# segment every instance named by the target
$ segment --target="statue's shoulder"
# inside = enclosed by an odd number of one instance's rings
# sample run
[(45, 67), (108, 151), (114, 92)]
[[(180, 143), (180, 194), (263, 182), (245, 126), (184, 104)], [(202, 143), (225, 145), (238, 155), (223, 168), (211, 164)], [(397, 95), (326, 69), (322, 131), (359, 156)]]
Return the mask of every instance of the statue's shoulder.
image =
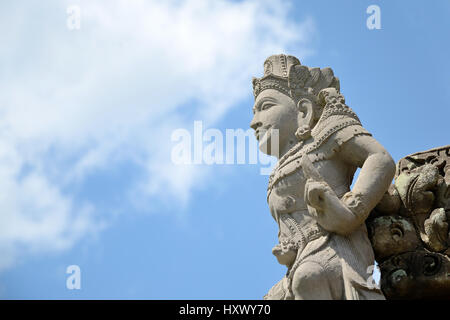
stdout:
[(342, 145), (356, 136), (363, 135), (372, 135), (362, 125), (357, 115), (350, 107), (346, 105), (344, 97), (333, 88), (332, 90), (323, 90), (319, 96), (319, 103), (324, 108), (317, 123), (312, 130), (311, 135), (314, 141), (304, 151), (309, 154), (313, 162), (332, 158), (340, 149)]
[(312, 162), (331, 159), (340, 152), (343, 145), (354, 137), (364, 135), (371, 136), (371, 133), (364, 128), (359, 124), (349, 124), (349, 125), (339, 128), (324, 139), (319, 139), (324, 141), (317, 146), (317, 147), (311, 150), (307, 150)]

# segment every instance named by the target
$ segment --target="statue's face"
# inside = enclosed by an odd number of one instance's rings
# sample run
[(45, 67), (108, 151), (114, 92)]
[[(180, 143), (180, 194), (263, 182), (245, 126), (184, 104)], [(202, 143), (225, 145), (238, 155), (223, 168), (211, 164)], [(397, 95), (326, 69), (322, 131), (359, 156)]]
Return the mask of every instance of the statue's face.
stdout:
[[(253, 108), (254, 116), (249, 126), (254, 129), (256, 138), (259, 142), (259, 148), (264, 153), (278, 157), (278, 151), (290, 142), (289, 140), (293, 140), (294, 134), (298, 127), (298, 111), (295, 103), (292, 98), (274, 89), (266, 89), (259, 94), (256, 100)], [(273, 130), (278, 130), (278, 139), (276, 139), (276, 134)], [(278, 149), (273, 145), (278, 142)]]

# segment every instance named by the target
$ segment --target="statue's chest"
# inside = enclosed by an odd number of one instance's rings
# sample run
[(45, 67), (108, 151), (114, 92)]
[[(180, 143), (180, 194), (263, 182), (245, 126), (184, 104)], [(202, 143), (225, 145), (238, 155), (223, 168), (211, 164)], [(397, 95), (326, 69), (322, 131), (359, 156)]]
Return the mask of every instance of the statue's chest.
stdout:
[(300, 210), (306, 209), (306, 206), (304, 202), (304, 191), (306, 179), (300, 166), (299, 161), (293, 161), (275, 172), (272, 179), (272, 185), (269, 185), (268, 196), (268, 203), (272, 214), (278, 214), (289, 213)]

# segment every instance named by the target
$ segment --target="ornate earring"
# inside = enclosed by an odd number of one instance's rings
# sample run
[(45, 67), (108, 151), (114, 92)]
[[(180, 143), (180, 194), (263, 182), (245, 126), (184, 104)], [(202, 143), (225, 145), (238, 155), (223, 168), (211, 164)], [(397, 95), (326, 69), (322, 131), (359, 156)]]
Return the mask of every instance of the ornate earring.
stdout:
[(314, 113), (313, 104), (310, 99), (302, 98), (297, 104), (299, 112), (300, 112), (302, 120), (298, 122), (301, 123), (295, 133), (296, 138), (300, 141), (303, 141), (311, 137), (311, 127), (313, 119)]
[(309, 125), (307, 124), (305, 124), (301, 126), (296, 130), (295, 135), (299, 141), (302, 141), (307, 139), (311, 137), (311, 129)]

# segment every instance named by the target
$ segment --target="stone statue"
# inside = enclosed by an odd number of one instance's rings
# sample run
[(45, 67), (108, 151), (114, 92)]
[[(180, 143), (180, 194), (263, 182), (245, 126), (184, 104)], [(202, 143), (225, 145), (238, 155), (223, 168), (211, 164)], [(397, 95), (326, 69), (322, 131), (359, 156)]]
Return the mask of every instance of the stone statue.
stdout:
[[(270, 56), (264, 63), (264, 77), (252, 79), (255, 102), (253, 110), (254, 116), (250, 125), (254, 130), (261, 151), (278, 157), (278, 162), (269, 179), (267, 198), (271, 214), (279, 226), (279, 243), (272, 250), (279, 263), (287, 266), (287, 274), (265, 295), (264, 299), (384, 299), (383, 292), (370, 281), (375, 259), (365, 222), (373, 208), (380, 202), (390, 185), (395, 173), (395, 163), (383, 147), (362, 126), (357, 116), (346, 104), (340, 92), (339, 81), (330, 68), (312, 68), (302, 65), (298, 59), (292, 56), (282, 54)], [(353, 188), (349, 190), (357, 167), (362, 168)]]
[(441, 299), (450, 297), (450, 243), (448, 222), (450, 221), (450, 145), (423, 152), (419, 152), (405, 157), (398, 162), (395, 181), (390, 187), (367, 221), (369, 236), (373, 246), (376, 259), (381, 269), (381, 287), (387, 299)]

